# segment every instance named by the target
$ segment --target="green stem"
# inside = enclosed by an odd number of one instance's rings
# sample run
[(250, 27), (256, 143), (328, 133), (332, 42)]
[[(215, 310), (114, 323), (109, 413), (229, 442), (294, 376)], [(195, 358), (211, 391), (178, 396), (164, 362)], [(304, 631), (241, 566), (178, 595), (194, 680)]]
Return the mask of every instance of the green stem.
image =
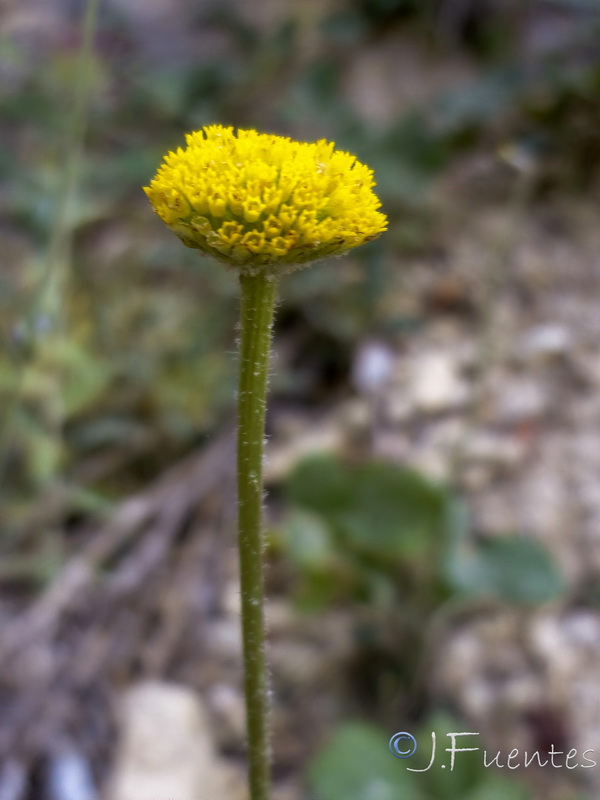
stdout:
[(268, 724), (269, 695), (265, 650), (263, 551), (262, 510), (263, 490), (262, 471), (264, 430), (270, 346), (276, 288), (276, 281), (261, 273), (255, 276), (242, 275), (240, 279), (241, 287), (241, 329), (238, 413), (238, 520), (241, 586), (241, 599), (249, 768), (250, 800), (268, 800), (270, 784), (270, 748)]

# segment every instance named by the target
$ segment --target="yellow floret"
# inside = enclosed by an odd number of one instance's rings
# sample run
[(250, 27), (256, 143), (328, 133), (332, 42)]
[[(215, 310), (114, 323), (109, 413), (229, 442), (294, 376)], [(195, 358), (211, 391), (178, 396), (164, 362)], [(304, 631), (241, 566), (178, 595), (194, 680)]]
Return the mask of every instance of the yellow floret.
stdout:
[(153, 180), (144, 190), (159, 217), (188, 245), (248, 273), (255, 273), (265, 269), (282, 272), (325, 256), (341, 254), (379, 236), (387, 228), (387, 217), (378, 210), (381, 204), (371, 188), (375, 185), (372, 171), (349, 153), (334, 150), (334, 144), (321, 140), (315, 143), (300, 143), (285, 137), (212, 125), (186, 135), (186, 147), (168, 153)]

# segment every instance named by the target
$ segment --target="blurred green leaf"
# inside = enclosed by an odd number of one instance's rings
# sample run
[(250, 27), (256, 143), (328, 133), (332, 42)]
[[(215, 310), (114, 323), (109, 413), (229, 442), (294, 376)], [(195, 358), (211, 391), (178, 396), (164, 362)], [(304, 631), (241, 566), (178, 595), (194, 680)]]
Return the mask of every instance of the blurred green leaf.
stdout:
[[(411, 769), (427, 770), (418, 774), (421, 782), (425, 785), (427, 797), (439, 800), (454, 800), (478, 795), (494, 775), (483, 765), (482, 751), (485, 747), (485, 743), (480, 736), (464, 737), (457, 738), (457, 747), (479, 747), (478, 751), (464, 752), (455, 755), (454, 769), (449, 769), (450, 755), (445, 752), (451, 743), (448, 733), (474, 730), (465, 726), (465, 722), (458, 719), (443, 711), (438, 711), (431, 715), (419, 727), (416, 737), (418, 745), (416, 752), (407, 764)], [(431, 761), (433, 744), (432, 731), (436, 738), (436, 757), (431, 769), (427, 769)], [(514, 784), (510, 780), (508, 785), (514, 788)], [(512, 791), (508, 796), (513, 797)]]
[(287, 494), (291, 503), (311, 510), (326, 516), (337, 513), (342, 513), (351, 501), (352, 487), (348, 479), (348, 472), (339, 460), (328, 456), (317, 456), (304, 459), (296, 468), (287, 486)]
[[(389, 737), (373, 726), (357, 723), (349, 723), (339, 727), (309, 768), (309, 782), (317, 800), (407, 800), (456, 800), (462, 798), (469, 800), (527, 800), (531, 795), (516, 776), (503, 776), (496, 771), (485, 767), (483, 761), (484, 740), (477, 736), (457, 741), (457, 747), (479, 747), (477, 751), (456, 753), (453, 770), (448, 769), (450, 759), (445, 750), (450, 744), (448, 733), (465, 731), (465, 724), (441, 711), (426, 720), (415, 733), (417, 748), (415, 754), (407, 759), (397, 760), (389, 751)], [(434, 762), (429, 769), (432, 753), (432, 731), (436, 736), (436, 748)], [(410, 725), (400, 726), (399, 730), (411, 730)], [(424, 770), (413, 774), (406, 768)]]
[(486, 539), (474, 545), (457, 548), (448, 560), (446, 567), (448, 579), (457, 590), (476, 595), (497, 597), (507, 602), (523, 605), (530, 605), (547, 602), (557, 598), (565, 590), (564, 581), (551, 555), (543, 545), (529, 537), (512, 535)]
[(448, 497), (447, 493), (415, 472), (386, 464), (373, 463), (362, 466), (355, 472), (351, 506), (339, 517), (351, 543), (358, 548), (392, 557), (396, 556), (407, 557), (420, 554), (429, 549), (432, 542), (442, 534), (445, 504)]
[(450, 493), (413, 471), (382, 462), (367, 463), (352, 467), (347, 467), (334, 458), (320, 456), (306, 460), (296, 470), (287, 489), (291, 503), (322, 515), (336, 532), (341, 541), (358, 551), (385, 559), (418, 557), (429, 551), (433, 542), (440, 539), (445, 522)]
[(350, 466), (331, 456), (314, 456), (301, 463), (291, 477), (286, 491), (293, 510), (283, 527), (283, 545), (292, 561), (307, 575), (312, 570), (321, 570), (337, 576), (335, 582), (374, 602), (377, 597), (393, 602), (393, 580), (399, 565), (416, 577), (423, 597), (440, 597), (439, 592), (457, 591), (476, 597), (492, 596), (505, 602), (528, 605), (547, 602), (559, 596), (564, 589), (564, 581), (552, 557), (540, 543), (528, 537), (512, 535), (471, 541), (469, 537), (469, 517), (465, 503), (445, 488), (408, 469), (379, 461)]
[(316, 800), (391, 800), (418, 800), (421, 796), (412, 775), (389, 753), (387, 737), (376, 728), (364, 724), (350, 723), (338, 729), (310, 767), (309, 778)]
[(322, 569), (330, 562), (333, 550), (330, 531), (321, 516), (303, 510), (293, 510), (286, 519), (282, 528), (284, 546), (287, 554), (296, 565), (305, 570), (317, 570)]

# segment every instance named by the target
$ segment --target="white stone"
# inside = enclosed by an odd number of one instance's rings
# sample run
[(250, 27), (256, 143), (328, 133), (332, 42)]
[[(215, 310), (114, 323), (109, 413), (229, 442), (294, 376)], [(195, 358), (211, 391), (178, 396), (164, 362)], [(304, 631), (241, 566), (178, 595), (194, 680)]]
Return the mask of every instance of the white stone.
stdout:
[(543, 658), (550, 659), (556, 654), (564, 651), (564, 643), (558, 619), (552, 615), (544, 614), (537, 617), (533, 622), (530, 628), (529, 635), (531, 644), (537, 654)]
[(215, 800), (231, 796), (233, 775), (230, 767), (221, 760), (215, 752), (209, 720), (198, 695), (183, 686), (156, 682), (146, 682), (135, 686), (124, 694), (120, 711), (120, 742), (115, 765), (106, 796), (112, 800), (148, 800), (152, 798), (184, 800)]
[(535, 419), (540, 417), (547, 411), (550, 400), (548, 393), (538, 381), (527, 379), (505, 381), (494, 401), (496, 419), (505, 423), (514, 424), (522, 421)]
[(218, 683), (209, 690), (208, 700), (211, 707), (221, 718), (229, 740), (239, 744), (245, 742), (246, 730), (246, 715), (244, 698), (240, 690), (226, 683)]
[(595, 613), (591, 611), (577, 611), (570, 614), (564, 621), (564, 629), (567, 639), (575, 646), (593, 651), (600, 649), (600, 621)]
[(390, 379), (395, 360), (393, 351), (387, 344), (373, 340), (364, 343), (357, 351), (352, 371), (353, 381), (358, 391), (367, 394), (375, 394), (381, 391)]
[(572, 345), (572, 337), (571, 332), (564, 326), (550, 323), (535, 326), (528, 330), (521, 339), (521, 351), (524, 356), (534, 357), (550, 357), (562, 355), (569, 351)]
[(408, 372), (408, 382), (407, 391), (417, 409), (427, 413), (438, 413), (463, 406), (468, 400), (469, 394), (465, 382), (459, 377), (457, 364), (451, 356), (441, 353), (431, 353), (421, 355), (410, 364)]

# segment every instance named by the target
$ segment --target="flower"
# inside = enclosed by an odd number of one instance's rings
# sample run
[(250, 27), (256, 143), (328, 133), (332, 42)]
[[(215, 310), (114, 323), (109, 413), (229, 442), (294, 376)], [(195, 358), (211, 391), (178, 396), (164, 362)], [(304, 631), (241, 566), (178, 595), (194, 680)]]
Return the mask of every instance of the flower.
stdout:
[(186, 147), (167, 153), (153, 180), (144, 190), (159, 217), (174, 231), (185, 244), (249, 274), (263, 271), (284, 272), (311, 261), (332, 255), (339, 255), (379, 236), (387, 228), (387, 217), (377, 210), (381, 204), (371, 188), (375, 185), (372, 171), (350, 154), (335, 149), (334, 144), (321, 140), (314, 143), (300, 143), (285, 137), (213, 125), (186, 135)]

